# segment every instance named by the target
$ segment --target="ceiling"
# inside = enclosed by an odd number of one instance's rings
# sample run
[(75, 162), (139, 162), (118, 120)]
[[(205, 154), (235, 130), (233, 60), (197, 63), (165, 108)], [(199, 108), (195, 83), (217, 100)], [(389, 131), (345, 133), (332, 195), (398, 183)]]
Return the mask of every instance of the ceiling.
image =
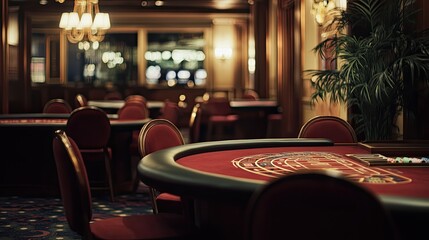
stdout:
[[(214, 18), (228, 18), (239, 19), (246, 18), (250, 12), (250, 0), (163, 0), (161, 4), (155, 4), (156, 0), (99, 0), (100, 10), (109, 13), (113, 27), (127, 26), (131, 27), (136, 26), (147, 26), (151, 27), (156, 26), (165, 26), (178, 25), (190, 27), (197, 26), (209, 26)], [(55, 0), (8, 0), (9, 9), (19, 7), (22, 11), (27, 12), (32, 19), (32, 26), (36, 28), (51, 27), (56, 27), (62, 12), (68, 12), (73, 10), (74, 0), (65, 0), (64, 3), (60, 3)]]
[[(115, 9), (119, 11), (145, 11), (149, 10), (152, 11), (195, 12), (223, 12), (240, 13), (249, 12), (251, 0), (161, 0), (163, 1), (155, 0), (99, 0), (100, 7), (107, 9)], [(48, 9), (68, 6), (72, 7), (74, 0), (65, 0), (63, 4), (56, 2), (56, 0), (9, 0), (9, 6), (21, 5), (22, 6), (32, 8), (33, 10), (44, 9)]]

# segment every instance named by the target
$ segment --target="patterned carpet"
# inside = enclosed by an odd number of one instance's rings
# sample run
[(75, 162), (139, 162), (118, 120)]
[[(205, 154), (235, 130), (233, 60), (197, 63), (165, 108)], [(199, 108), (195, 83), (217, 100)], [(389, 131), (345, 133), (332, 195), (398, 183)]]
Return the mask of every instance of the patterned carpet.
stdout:
[[(74, 239), (81, 239), (80, 236), (69, 229), (64, 213), (61, 199), (57, 198), (37, 198), (17, 197), (14, 196), (10, 197), (0, 197), (0, 240), (61, 239), (67, 240)], [(139, 191), (135, 194), (123, 195), (115, 197), (115, 202), (110, 202), (108, 197), (93, 197), (93, 219), (100, 219), (115, 216), (120, 216), (138, 214), (151, 214), (152, 210), (148, 194), (144, 192)]]

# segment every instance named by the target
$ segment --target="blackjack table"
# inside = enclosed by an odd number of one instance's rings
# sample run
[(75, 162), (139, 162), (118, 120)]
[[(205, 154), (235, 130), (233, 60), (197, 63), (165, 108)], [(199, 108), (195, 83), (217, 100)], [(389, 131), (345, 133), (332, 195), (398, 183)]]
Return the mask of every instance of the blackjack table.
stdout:
[(155, 152), (144, 157), (138, 165), (139, 176), (143, 182), (160, 190), (179, 195), (187, 202), (187, 212), (193, 219), (197, 225), (215, 239), (242, 239), (243, 235), (242, 231), (247, 203), (254, 192), (269, 182), (281, 176), (301, 171), (322, 170), (336, 171), (375, 194), (390, 213), (402, 239), (419, 239), (423, 236), (429, 236), (424, 227), (429, 217), (429, 163), (424, 161), (414, 162), (387, 162), (383, 164), (370, 164), (355, 156), (380, 155), (394, 159), (426, 159), (429, 155), (429, 144), (405, 143), (396, 144), (390, 143), (377, 143), (335, 144), (326, 139), (299, 139), (291, 138), (277, 139), (255, 139), (216, 141), (187, 144)]
[[(59, 129), (65, 130), (69, 114), (54, 114), (32, 113), (30, 114), (6, 114), (0, 115), (0, 144), (2, 151), (2, 155), (0, 163), (0, 195), (7, 195), (52, 196), (58, 196), (59, 192), (58, 181), (52, 149), (52, 141), (54, 136), (54, 132)], [(111, 130), (109, 145), (112, 149), (112, 172), (115, 189), (118, 193), (132, 190), (133, 180), (133, 174), (135, 178), (135, 164), (133, 164), (129, 149), (132, 132), (140, 130), (142, 126), (151, 119), (137, 120), (118, 120), (115, 115), (109, 115), (110, 118)]]

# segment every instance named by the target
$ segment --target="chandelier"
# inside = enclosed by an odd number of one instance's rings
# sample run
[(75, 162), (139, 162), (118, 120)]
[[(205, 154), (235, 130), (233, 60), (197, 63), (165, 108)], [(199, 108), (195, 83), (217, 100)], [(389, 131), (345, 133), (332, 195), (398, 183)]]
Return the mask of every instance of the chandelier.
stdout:
[[(93, 42), (99, 42), (103, 40), (106, 32), (110, 27), (110, 19), (108, 13), (101, 13), (99, 10), (98, 0), (75, 0), (74, 5), (73, 12), (68, 12), (62, 13), (61, 19), (59, 25), (60, 28), (64, 29), (66, 35), (68, 40), (72, 43), (76, 43), (85, 40)], [(65, 0), (55, 0), (61, 3)]]
[(328, 12), (336, 7), (334, 1), (335, 0), (314, 0), (313, 4), (312, 5), (311, 13), (314, 15), (315, 19), (315, 20), (319, 25), (323, 25), (325, 23), (325, 19), (327, 15)]

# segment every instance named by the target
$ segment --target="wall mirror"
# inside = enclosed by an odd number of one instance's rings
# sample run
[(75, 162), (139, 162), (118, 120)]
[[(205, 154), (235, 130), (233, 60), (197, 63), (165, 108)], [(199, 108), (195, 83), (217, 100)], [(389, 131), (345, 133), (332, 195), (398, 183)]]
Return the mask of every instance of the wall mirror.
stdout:
[(76, 44), (68, 44), (67, 51), (67, 81), (70, 83), (83, 83), (95, 86), (112, 85), (120, 86), (137, 84), (138, 76), (137, 45), (138, 39), (137, 33), (108, 33), (102, 42), (95, 42), (83, 41)]
[(206, 44), (203, 32), (147, 32), (147, 49), (145, 53), (146, 67), (145, 71), (146, 83), (149, 85), (176, 86), (186, 86), (190, 87), (197, 86), (204, 86), (207, 78), (207, 71), (205, 66), (206, 54), (205, 50)]

